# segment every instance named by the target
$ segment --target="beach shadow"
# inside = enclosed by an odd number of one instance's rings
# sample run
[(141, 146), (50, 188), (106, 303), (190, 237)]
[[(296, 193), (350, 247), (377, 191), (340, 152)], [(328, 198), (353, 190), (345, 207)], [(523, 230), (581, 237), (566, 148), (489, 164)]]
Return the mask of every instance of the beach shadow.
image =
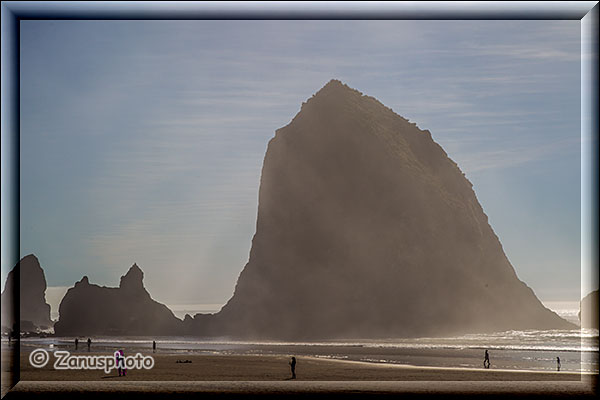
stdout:
[(113, 376), (103, 376), (102, 379), (106, 379), (117, 378), (119, 378), (123, 376), (115, 375)]
[(291, 380), (296, 380), (296, 379), (292, 377), (287, 377), (289, 378), (285, 378), (284, 381)]

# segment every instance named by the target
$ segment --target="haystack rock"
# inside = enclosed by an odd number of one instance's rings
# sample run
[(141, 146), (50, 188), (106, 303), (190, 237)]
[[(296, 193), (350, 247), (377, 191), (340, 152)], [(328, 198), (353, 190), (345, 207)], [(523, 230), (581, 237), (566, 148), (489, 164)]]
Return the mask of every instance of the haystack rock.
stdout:
[(333, 79), (305, 103), (290, 124), (278, 130), (268, 145), (261, 176), (257, 224), (248, 262), (239, 276), (233, 296), (220, 312), (212, 316), (200, 315), (186, 321), (198, 334), (291, 340), (333, 338), (369, 338), (443, 335), (516, 329), (571, 328), (575, 327), (543, 306), (529, 287), (518, 279), (469, 182), (459, 168), (433, 139), (429, 131), (420, 129), (379, 102)]
[[(3, 331), (10, 331), (13, 327), (16, 321), (16, 311), (13, 307), (17, 298), (15, 294), (19, 293), (19, 303), (21, 327), (21, 331), (30, 331), (45, 330), (51, 328), (53, 324), (50, 317), (50, 305), (46, 303), (45, 294), (47, 286), (44, 272), (36, 256), (31, 254), (22, 258), (19, 262), (8, 274), (4, 290), (1, 295), (2, 309), (2, 323)], [(18, 281), (20, 289), (17, 293), (15, 289)]]
[(135, 263), (125, 275), (121, 277), (119, 288), (103, 287), (90, 283), (86, 275), (67, 291), (59, 307), (59, 318), (54, 327), (56, 335), (177, 335), (181, 333), (182, 323), (166, 306), (153, 300), (143, 285), (143, 272)]
[(580, 305), (579, 319), (580, 319), (582, 329), (583, 328), (590, 328), (599, 329), (599, 307), (599, 294), (598, 290), (597, 290), (590, 293), (581, 300)]

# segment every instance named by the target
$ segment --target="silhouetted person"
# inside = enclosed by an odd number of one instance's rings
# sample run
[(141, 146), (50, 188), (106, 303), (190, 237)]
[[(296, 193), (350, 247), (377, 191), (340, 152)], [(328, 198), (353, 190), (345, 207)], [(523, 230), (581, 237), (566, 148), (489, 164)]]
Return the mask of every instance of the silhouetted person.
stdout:
[(87, 341), (87, 345), (88, 351), (90, 351), (91, 345), (91, 338), (88, 338)]
[(290, 364), (291, 367), (292, 379), (296, 379), (296, 374), (295, 370), (296, 364), (296, 358), (292, 356)]
[(119, 376), (121, 376), (121, 371), (122, 363), (120, 355), (120, 352), (117, 350), (115, 353), (115, 358), (116, 364), (118, 371)]
[(486, 369), (490, 367), (490, 362), (488, 350), (485, 350), (484, 367)]
[(117, 368), (118, 368), (118, 372), (119, 376), (125, 376), (126, 374), (126, 370), (124, 365), (124, 361), (123, 350), (119, 350), (115, 352)]
[(78, 338), (75, 338), (75, 342), (74, 340), (75, 346), (75, 350), (79, 349), (78, 348)]
[(153, 341), (153, 352), (156, 352), (156, 343), (157, 342)]
[(560, 357), (556, 357), (557, 365), (557, 371), (560, 371), (561, 366)]

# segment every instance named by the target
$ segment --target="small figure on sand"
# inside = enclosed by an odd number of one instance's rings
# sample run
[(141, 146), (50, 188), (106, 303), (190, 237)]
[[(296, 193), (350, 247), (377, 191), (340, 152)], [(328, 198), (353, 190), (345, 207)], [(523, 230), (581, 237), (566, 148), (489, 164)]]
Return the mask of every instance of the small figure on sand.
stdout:
[(560, 371), (561, 365), (560, 357), (556, 357), (557, 365), (557, 371)]
[(153, 341), (153, 353), (157, 352), (156, 351), (156, 343), (157, 342)]
[(290, 379), (296, 379), (296, 374), (295, 370), (296, 366), (296, 358), (292, 356), (290, 364), (291, 368), (292, 378)]
[(88, 352), (90, 351), (92, 340), (91, 342), (91, 338), (88, 338), (87, 341), (87, 346)]
[(123, 362), (120, 356), (120, 352), (118, 349), (115, 353), (116, 365), (118, 369), (119, 376), (121, 376), (122, 366)]
[(124, 363), (124, 355), (123, 350), (117, 350), (115, 353), (119, 376), (126, 376), (126, 369)]
[(75, 350), (79, 349), (78, 348), (78, 344), (79, 342), (78, 338), (75, 338), (75, 342), (74, 340), (75, 346)]
[(484, 368), (489, 369), (490, 365), (490, 362), (488, 350), (486, 348), (485, 352), (484, 361)]

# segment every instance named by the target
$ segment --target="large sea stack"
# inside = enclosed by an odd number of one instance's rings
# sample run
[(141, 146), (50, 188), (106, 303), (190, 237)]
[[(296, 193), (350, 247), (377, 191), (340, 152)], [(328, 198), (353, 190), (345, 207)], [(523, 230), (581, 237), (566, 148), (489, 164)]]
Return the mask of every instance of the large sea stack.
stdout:
[(2, 311), (2, 332), (8, 332), (14, 330), (17, 317), (16, 302), (18, 299), (20, 326), (20, 330), (26, 332), (34, 332), (40, 330), (46, 330), (52, 327), (53, 323), (50, 317), (50, 305), (46, 303), (45, 294), (47, 286), (44, 272), (36, 256), (31, 254), (22, 258), (12, 270), (8, 274), (4, 290), (1, 295)]
[(68, 290), (60, 304), (59, 311), (59, 318), (54, 327), (56, 334), (65, 336), (72, 335), (176, 335), (181, 334), (182, 322), (164, 305), (153, 300), (143, 285), (143, 272), (135, 263), (125, 275), (121, 277), (119, 288), (101, 286), (89, 283), (88, 277), (84, 276), (81, 280)]
[(268, 145), (261, 176), (257, 224), (248, 263), (240, 274), (233, 296), (220, 312), (212, 316), (200, 315), (185, 321), (198, 334), (277, 339), (368, 338), (441, 335), (521, 329), (571, 328), (575, 327), (544, 307), (526, 284), (519, 280), (473, 191), (471, 183), (426, 130), (422, 130), (379, 102), (333, 79), (304, 104), (290, 124), (278, 130)]

